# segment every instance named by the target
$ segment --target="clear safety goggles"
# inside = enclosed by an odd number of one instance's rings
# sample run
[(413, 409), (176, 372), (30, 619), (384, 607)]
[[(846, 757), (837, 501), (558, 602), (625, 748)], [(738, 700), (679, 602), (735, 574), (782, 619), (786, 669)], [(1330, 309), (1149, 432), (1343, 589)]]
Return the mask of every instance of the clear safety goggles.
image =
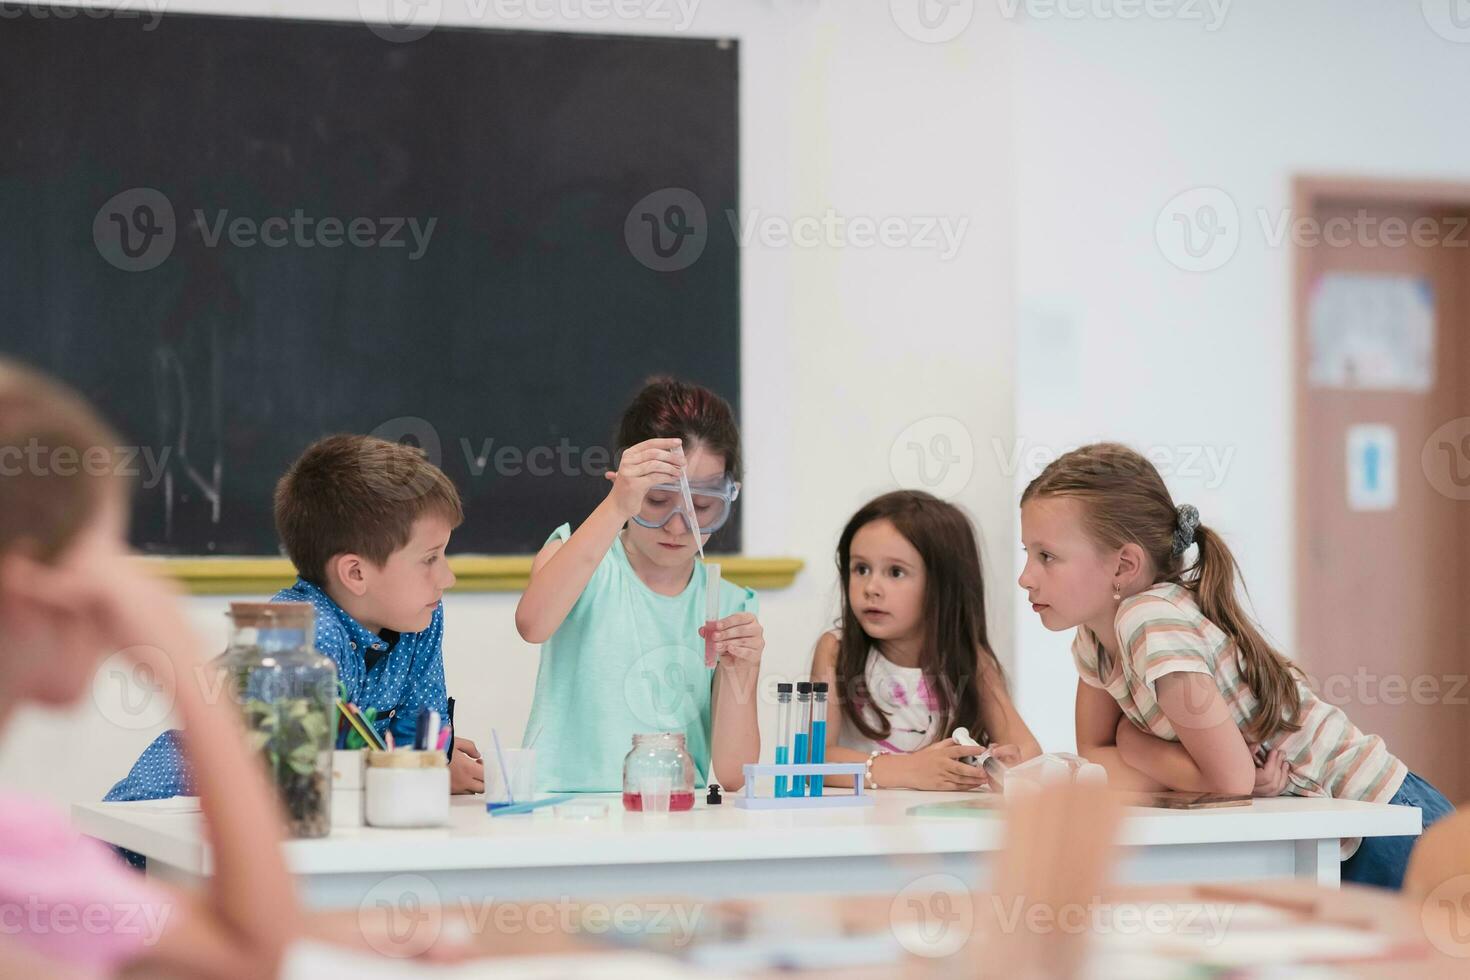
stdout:
[(662, 528), (678, 513), (688, 527), (697, 526), (701, 534), (710, 534), (720, 529), (728, 520), (740, 491), (740, 485), (726, 474), (714, 481), (690, 482), (690, 491), (695, 513), (692, 520), (685, 512), (680, 485), (676, 483), (655, 484), (646, 494), (639, 511), (632, 519), (641, 526), (652, 529)]

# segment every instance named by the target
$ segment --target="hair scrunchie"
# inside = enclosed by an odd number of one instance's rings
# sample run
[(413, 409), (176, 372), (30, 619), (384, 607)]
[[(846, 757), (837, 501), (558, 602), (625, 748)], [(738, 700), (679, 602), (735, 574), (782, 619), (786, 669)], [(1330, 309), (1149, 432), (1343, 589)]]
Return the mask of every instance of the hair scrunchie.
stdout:
[(1178, 505), (1176, 513), (1176, 528), (1173, 534), (1173, 553), (1175, 557), (1182, 556), (1194, 543), (1197, 529), (1200, 525), (1200, 514), (1195, 506), (1187, 504)]

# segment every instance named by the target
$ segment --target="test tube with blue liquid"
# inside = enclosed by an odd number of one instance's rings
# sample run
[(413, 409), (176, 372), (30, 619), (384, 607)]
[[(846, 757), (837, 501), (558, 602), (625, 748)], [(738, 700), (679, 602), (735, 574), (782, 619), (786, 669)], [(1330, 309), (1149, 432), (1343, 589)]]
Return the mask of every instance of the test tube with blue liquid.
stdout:
[[(775, 748), (775, 764), (780, 765), (788, 764), (790, 760), (790, 747), (792, 700), (793, 685), (789, 683), (777, 683), (778, 714), (778, 735)], [(778, 775), (775, 779), (774, 795), (778, 798), (788, 797), (789, 793), (788, 776)]]
[[(808, 763), (809, 742), (811, 723), (811, 707), (812, 683), (808, 681), (796, 683), (797, 717), (796, 725), (792, 739), (792, 763), (799, 765)], [(806, 795), (806, 777), (793, 775), (791, 779), (790, 797), (801, 797)]]
[[(824, 682), (817, 682), (812, 685), (813, 693), (812, 697), (809, 754), (811, 763), (820, 764), (825, 763), (825, 752), (828, 684)], [(808, 777), (809, 796), (818, 797), (823, 795), (823, 777), (819, 775)]]

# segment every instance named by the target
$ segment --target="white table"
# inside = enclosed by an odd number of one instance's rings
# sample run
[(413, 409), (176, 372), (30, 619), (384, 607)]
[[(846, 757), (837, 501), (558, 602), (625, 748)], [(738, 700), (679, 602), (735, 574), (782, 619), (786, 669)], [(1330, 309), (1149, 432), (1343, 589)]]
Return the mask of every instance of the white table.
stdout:
[[(430, 881), (440, 900), (510, 900), (666, 894), (715, 899), (763, 892), (894, 893), (924, 874), (947, 872), (983, 888), (990, 855), (1001, 847), (1001, 820), (909, 816), (909, 806), (970, 797), (966, 795), (884, 790), (869, 808), (754, 812), (727, 805), (660, 817), (623, 812), (618, 796), (595, 797), (608, 803), (607, 818), (584, 822), (563, 820), (546, 809), (522, 816), (489, 818), (481, 796), (453, 798), (449, 827), (426, 830), (336, 829), (328, 839), (288, 841), (284, 851), (309, 903), (319, 907), (354, 907), (388, 876), (413, 873)], [(1129, 808), (1122, 828), (1121, 883), (1221, 881), (1297, 876), (1334, 887), (1339, 881), (1339, 837), (1418, 835), (1422, 816), (1417, 808), (1306, 798), (1257, 799), (1248, 807), (1187, 811)], [(75, 804), (72, 819), (79, 832), (146, 855), (150, 874), (176, 883), (196, 883), (212, 869), (197, 813), (151, 812), (134, 804)]]

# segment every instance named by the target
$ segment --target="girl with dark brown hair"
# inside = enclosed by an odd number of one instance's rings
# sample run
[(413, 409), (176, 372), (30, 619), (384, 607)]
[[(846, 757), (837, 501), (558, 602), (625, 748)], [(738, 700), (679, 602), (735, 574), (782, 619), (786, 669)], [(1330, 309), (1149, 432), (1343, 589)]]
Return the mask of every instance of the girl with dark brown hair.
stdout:
[(830, 684), (827, 761), (867, 763), (869, 787), (968, 791), (988, 784), (984, 770), (960, 760), (977, 752), (950, 737), (957, 726), (965, 728), (978, 743), (993, 746), (998, 757), (1010, 764), (1040, 755), (1040, 748), (1008, 696), (1003, 671), (991, 648), (986, 623), (983, 575), (977, 542), (969, 520), (958, 508), (922, 491), (898, 491), (875, 498), (853, 515), (840, 536), (837, 552), (838, 579), (843, 583), (841, 627), (821, 636), (814, 655), (813, 680)]

